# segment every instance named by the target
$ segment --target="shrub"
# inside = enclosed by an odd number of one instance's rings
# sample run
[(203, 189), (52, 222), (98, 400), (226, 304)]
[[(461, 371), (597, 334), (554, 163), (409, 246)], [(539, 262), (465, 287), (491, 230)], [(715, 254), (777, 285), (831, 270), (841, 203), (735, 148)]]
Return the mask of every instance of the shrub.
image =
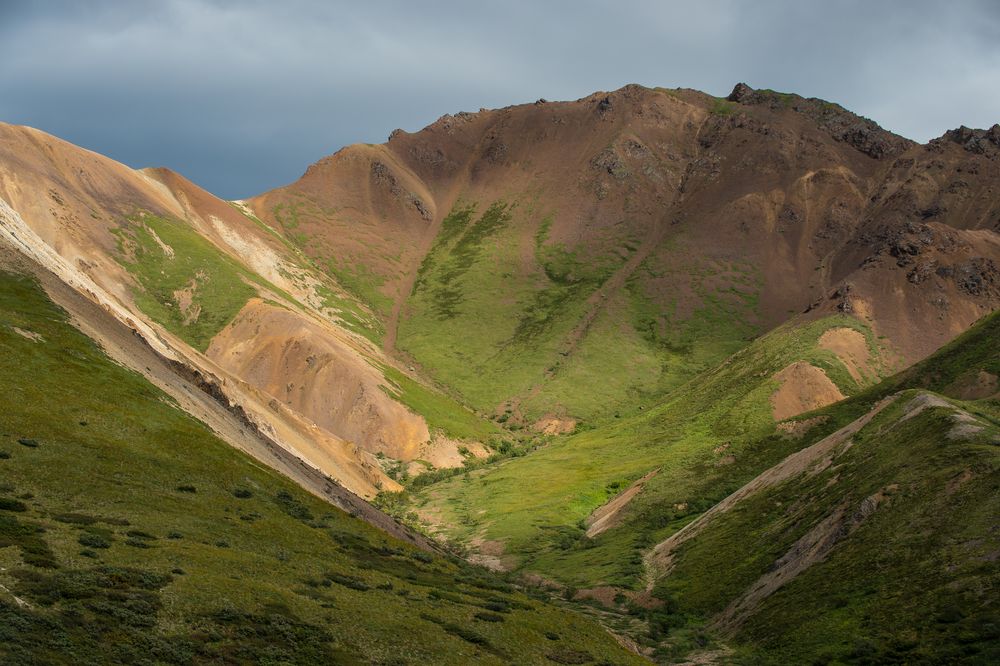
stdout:
[(63, 513), (53, 516), (54, 519), (59, 522), (76, 525), (87, 526), (91, 525), (97, 522), (98, 518), (84, 514), (69, 512), (71, 513)]
[(196, 489), (193, 485), (189, 485), (185, 484), (186, 485), (180, 485), (176, 487), (177, 492), (192, 493), (197, 493)]
[(350, 589), (361, 591), (368, 591), (371, 587), (363, 581), (357, 578), (336, 573), (328, 573), (324, 576), (329, 580)]
[(499, 613), (509, 613), (511, 609), (509, 605), (506, 602), (498, 600), (493, 600), (486, 603), (482, 606), (487, 610)]
[(78, 537), (78, 542), (82, 545), (92, 548), (105, 549), (110, 548), (112, 541), (106, 537), (95, 533), (85, 532)]
[(19, 512), (23, 512), (27, 511), (27, 507), (23, 502), (9, 498), (0, 498), (0, 510)]
[(233, 492), (234, 496), (241, 499), (247, 499), (252, 497), (253, 493), (249, 489), (241, 488), (236, 488)]
[(287, 491), (281, 490), (276, 495), (276, 500), (283, 511), (290, 516), (299, 520), (306, 521), (310, 521), (314, 519), (313, 515), (309, 510)]
[(447, 633), (454, 635), (470, 643), (490, 648), (491, 644), (487, 638), (473, 631), (452, 623), (445, 623), (441, 625)]
[(11, 454), (8, 452), (4, 450), (0, 450), (0, 459), (4, 460), (9, 459), (11, 458)]
[(504, 616), (495, 613), (483, 612), (479, 612), (474, 615), (475, 618), (483, 621), (495, 623), (504, 622)]
[(158, 539), (153, 535), (140, 530), (131, 530), (126, 533), (127, 536), (137, 539), (149, 541)]

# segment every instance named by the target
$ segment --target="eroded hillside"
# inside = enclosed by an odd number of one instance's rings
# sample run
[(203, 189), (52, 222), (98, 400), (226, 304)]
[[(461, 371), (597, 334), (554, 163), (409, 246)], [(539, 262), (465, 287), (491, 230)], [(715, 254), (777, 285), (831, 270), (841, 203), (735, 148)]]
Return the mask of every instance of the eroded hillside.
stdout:
[(418, 133), (395, 132), (383, 146), (351, 146), (311, 166), (300, 181), (251, 200), (254, 210), (372, 308), (385, 326), (383, 345), (411, 359), (477, 408), (529, 427), (544, 419), (593, 420), (640, 403), (650, 403), (797, 313), (818, 317), (839, 311), (852, 314), (890, 342), (900, 367), (927, 355), (997, 305), (1000, 294), (996, 229), (1000, 216), (993, 190), (999, 176), (993, 135), (956, 132), (921, 147), (829, 102), (737, 86), (727, 100), (688, 90), (649, 89), (634, 85), (570, 102), (545, 102), (445, 116)]
[(459, 561), (397, 539), (308, 494), (292, 482), (228, 446), (142, 376), (109, 360), (97, 345), (72, 326), (67, 313), (52, 303), (35, 279), (22, 275), (25, 263), (0, 255), (0, 373), (5, 389), (0, 416), (0, 661), (6, 664), (65, 663), (68, 658), (83, 663), (343, 663), (550, 663), (568, 659), (603, 660), (615, 664), (642, 663), (596, 624), (515, 590), (507, 583)]
[[(177, 370), (244, 417), (250, 427), (282, 449), (364, 498), (398, 486), (385, 472), (384, 455), (407, 463), (419, 459), (434, 460), (433, 466), (454, 466), (462, 463), (456, 440), (407, 406), (398, 382), (385, 377), (386, 368), (405, 378), (405, 371), (369, 341), (378, 320), (290, 243), (239, 205), (222, 201), (166, 169), (137, 171), (29, 128), (0, 127), (0, 189), (4, 199), (0, 213), (5, 240), (52, 272), (131, 328)], [(462, 448), (484, 455), (496, 429), (453, 402), (447, 408), (477, 436)], [(410, 392), (448, 400), (435, 389), (409, 378)]]
[[(0, 509), (13, 512), (0, 541), (7, 614), (39, 638), (49, 626), (103, 658), (108, 644), (87, 643), (83, 634), (108, 628), (106, 599), (132, 599), (157, 621), (128, 627), (119, 648), (149, 639), (163, 662), (196, 654), (240, 661), (258, 653), (229, 639), (248, 625), (294, 662), (363, 658), (468, 661), (628, 662), (596, 625), (522, 596), (512, 583), (591, 615), (632, 650), (660, 661), (797, 663), (995, 661), (997, 465), (1000, 253), (1000, 129), (951, 131), (920, 146), (832, 103), (739, 85), (724, 100), (690, 90), (630, 86), (568, 102), (546, 102), (444, 116), (419, 132), (394, 131), (384, 145), (352, 145), (310, 166), (299, 181), (245, 201), (224, 202), (167, 169), (134, 170), (33, 129), (0, 125), (0, 234), (6, 326), (11, 393), (4, 437), (24, 448)], [(211, 428), (216, 436), (326, 501), (294, 493), (286, 481), (224, 447), (176, 407)], [(419, 552), (449, 549), (505, 578)], [(394, 535), (391, 542), (333, 509), (330, 503)], [(83, 576), (86, 603), (60, 599)], [(243, 593), (234, 616), (215, 602)], [(127, 453), (137, 471), (113, 471)], [(84, 623), (71, 626), (58, 619), (79, 611)], [(579, 631), (581, 644), (559, 643)]]

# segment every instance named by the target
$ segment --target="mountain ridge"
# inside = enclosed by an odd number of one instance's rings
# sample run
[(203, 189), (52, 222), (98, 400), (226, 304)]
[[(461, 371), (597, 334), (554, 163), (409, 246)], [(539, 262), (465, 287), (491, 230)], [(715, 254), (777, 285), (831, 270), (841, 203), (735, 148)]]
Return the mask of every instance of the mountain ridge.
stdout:
[[(566, 102), (538, 102), (443, 116), (418, 132), (393, 131), (385, 145), (350, 145), (310, 166), (298, 181), (245, 200), (224, 202), (168, 168), (135, 170), (30, 128), (0, 125), (0, 230), (5, 344), (41, 366), (58, 368), (59, 349), (45, 339), (65, 340), (103, 378), (115, 374), (105, 355), (135, 374), (125, 384), (165, 391), (159, 422), (202, 421), (230, 446), (286, 476), (320, 499), (442, 559), (436, 565), (365, 537), (362, 550), (395, 578), (379, 594), (414, 580), (433, 591), (401, 604), (431, 632), (413, 657), (457, 636), (486, 661), (518, 655), (565, 664), (617, 653), (595, 633), (584, 657), (565, 646), (540, 647), (548, 635), (513, 602), (472, 601), (437, 578), (450, 552), (489, 568), (536, 596), (590, 614), (638, 653), (664, 662), (682, 658), (847, 661), (958, 654), (901, 637), (919, 627), (947, 642), (968, 635), (968, 654), (989, 655), (991, 612), (972, 588), (994, 586), (996, 571), (976, 559), (992, 548), (989, 534), (968, 546), (989, 510), (998, 383), (993, 349), (1000, 285), (1000, 128), (951, 130), (924, 145), (912, 142), (830, 102), (738, 84), (727, 98), (633, 84)], [(278, 597), (300, 616), (318, 623), (334, 583), (361, 595), (371, 589), (372, 575), (352, 559), (348, 573), (307, 573), (307, 591)], [(872, 556), (924, 581), (946, 597), (964, 612), (921, 618), (902, 577), (879, 583), (899, 593), (885, 597), (859, 562)], [(72, 534), (49, 518), (67, 509), (48, 494), (32, 505), (24, 498), (3, 501), (54, 533), (52, 563), (81, 569)], [(936, 575), (913, 557), (906, 521), (948, 532), (928, 553), (960, 552), (958, 574)], [(326, 531), (313, 498), (283, 491), (253, 504)], [(36, 405), (9, 403), (10, 431), (30, 428), (87, 443), (70, 422), (39, 422)], [(169, 439), (160, 431), (115, 445), (143, 456), (167, 456), (156, 484), (195, 461), (170, 459)], [(62, 584), (12, 560), (19, 574), (3, 575), (5, 587), (38, 602), (40, 585)], [(12, 550), (0, 539), (0, 556), (46, 558), (43, 547), (10, 521)], [(845, 592), (829, 607), (812, 592), (827, 569), (843, 578)], [(981, 500), (968, 531), (945, 529), (972, 496)], [(374, 619), (375, 644), (351, 648), (372, 657), (395, 640)], [(253, 562), (269, 549), (252, 531), (235, 531)], [(332, 534), (340, 552), (367, 530), (332, 510), (352, 538)], [(898, 610), (900, 620), (873, 627), (874, 603)], [(83, 540), (146, 539), (96, 527)], [(68, 361), (61, 371), (75, 386), (88, 386), (80, 366)], [(785, 597), (814, 612), (806, 623), (789, 617)], [(174, 489), (142, 486), (150, 497), (192, 493), (185, 482)], [(26, 466), (17, 483), (37, 490), (38, 467)], [(199, 476), (215, 497), (247, 497)], [(801, 470), (790, 463), (818, 450), (822, 463)], [(508, 619), (528, 643), (504, 645)], [(18, 391), (35, 391), (9, 362)], [(872, 525), (882, 525), (889, 549), (873, 541)], [(61, 415), (83, 399), (55, 403), (48, 408)], [(115, 547), (108, 562), (139, 562)], [(547, 621), (566, 627), (572, 615), (546, 614)], [(165, 542), (155, 546), (175, 558), (189, 557)], [(851, 630), (866, 639), (863, 647), (846, 645)], [(267, 469), (253, 483), (277, 488)], [(89, 348), (70, 324), (100, 344)], [(101, 480), (90, 491), (117, 494)], [(201, 433), (198, 446), (217, 451)]]

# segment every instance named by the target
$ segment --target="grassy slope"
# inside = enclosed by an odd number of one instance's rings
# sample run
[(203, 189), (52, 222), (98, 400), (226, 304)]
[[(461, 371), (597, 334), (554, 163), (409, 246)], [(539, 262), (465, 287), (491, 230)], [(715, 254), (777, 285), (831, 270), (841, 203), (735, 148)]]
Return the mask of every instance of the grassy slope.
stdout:
[[(995, 664), (996, 655), (986, 656), (1000, 634), (996, 609), (988, 604), (1000, 582), (994, 560), (998, 546), (992, 522), (997, 514), (998, 448), (988, 442), (1000, 420), (1000, 401), (956, 403), (994, 427), (973, 441), (949, 440), (946, 435), (953, 424), (945, 409), (930, 410), (900, 427), (898, 413), (913, 394), (912, 390), (856, 436), (856, 445), (830, 470), (811, 478), (799, 478), (756, 496), (719, 518), (675, 554), (676, 569), (653, 592), (667, 603), (662, 610), (637, 613), (649, 620), (649, 634), (640, 641), (660, 648), (662, 654), (677, 656), (692, 647), (692, 636), (705, 636), (704, 625), (788, 550), (791, 543), (843, 502), (853, 510), (863, 498), (897, 483), (888, 504), (825, 561), (767, 600), (733, 637), (738, 661), (752, 663), (947, 663), (953, 660)], [(1000, 375), (1000, 315), (994, 313), (924, 361), (836, 404), (799, 418), (826, 418), (797, 442), (769, 434), (751, 445), (749, 450), (774, 451), (779, 457), (810, 445), (868, 412), (877, 401), (897, 392), (917, 388), (948, 392), (964, 378), (982, 371)], [(972, 479), (949, 493), (948, 488), (966, 470), (975, 471)], [(720, 471), (702, 467), (706, 485)], [(718, 499), (738, 486), (733, 476)], [(654, 501), (644, 493), (636, 504)]]
[[(842, 503), (854, 511), (863, 499), (891, 486), (888, 502), (820, 564), (765, 601), (727, 641), (736, 647), (735, 660), (748, 663), (938, 663), (956, 660), (995, 664), (1000, 622), (994, 603), (1000, 580), (995, 562), (998, 545), (995, 527), (1000, 479), (997, 440), (1000, 406), (998, 399), (957, 403), (991, 426), (972, 440), (947, 439), (952, 422), (948, 409), (934, 408), (898, 426), (899, 411), (915, 393), (910, 391), (864, 430), (836, 467), (814, 477), (798, 478), (755, 497), (720, 518), (678, 552), (674, 571), (653, 590), (666, 605), (652, 612), (632, 607), (633, 618), (647, 621), (633, 636), (669, 661), (712, 638), (705, 625), (788, 550), (793, 542)], [(812, 345), (829, 325), (858, 325), (845, 318), (821, 321), (797, 330), (780, 328), (688, 385), (656, 412), (622, 420), (619, 426), (584, 432), (465, 479), (430, 486), (421, 496), (426, 508), (455, 526), (451, 534), (463, 540), (475, 535), (504, 540), (510, 552), (523, 558), (523, 567), (580, 587), (603, 583), (635, 588), (642, 578), (641, 553), (702, 513), (763, 470), (866, 413), (879, 400), (898, 391), (918, 388), (947, 392), (980, 371), (1000, 375), (1000, 315), (992, 315), (922, 363), (866, 389), (851, 384), (842, 366)], [(798, 418), (825, 418), (798, 441), (775, 434), (764, 401), (774, 385), (761, 379), (798, 356), (824, 368), (853, 398)], [(624, 524), (590, 541), (576, 522), (631, 480), (655, 466), (662, 470), (628, 508)], [(722, 455), (736, 455), (733, 464), (716, 465)], [(713, 452), (717, 444), (728, 444), (726, 451)], [(972, 479), (957, 484), (968, 469)]]
[[(302, 248), (265, 223), (244, 206), (233, 204), (234, 208), (265, 232), (281, 241), (288, 252), (287, 258), (297, 270), (317, 280), (314, 284), (315, 293), (322, 301), (325, 308), (330, 309), (347, 329), (360, 334), (379, 345), (385, 332), (383, 322), (361, 305), (359, 298), (350, 294), (330, 276), (325, 274), (305, 252)], [(296, 275), (286, 275), (289, 279), (296, 280)]]
[[(184, 222), (142, 213), (118, 231), (121, 262), (139, 282), (141, 289), (135, 296), (136, 305), (147, 315), (197, 349), (205, 351), (213, 337), (233, 319), (256, 291), (250, 282), (261, 281), (235, 261), (221, 252)], [(177, 293), (187, 288), (191, 293), (191, 305), (183, 312)]]
[[(577, 587), (607, 584), (636, 587), (639, 583), (643, 550), (671, 533), (761, 471), (794, 450), (795, 444), (775, 436), (768, 400), (775, 387), (770, 375), (795, 360), (805, 359), (826, 370), (829, 376), (848, 394), (861, 390), (833, 354), (815, 347), (819, 336), (830, 327), (849, 326), (868, 333), (857, 321), (840, 315), (794, 328), (786, 326), (758, 340), (716, 368), (679, 389), (660, 406), (554, 442), (538, 450), (462, 478), (452, 479), (421, 490), (416, 498), (426, 514), (449, 526), (447, 534), (463, 542), (477, 536), (504, 541), (509, 552), (519, 557), (523, 566)], [(593, 539), (585, 538), (582, 519), (633, 480), (656, 468), (660, 470), (626, 512), (626, 525)], [(722, 467), (715, 464), (723, 455), (734, 456), (737, 462)]]
[[(533, 663), (583, 652), (613, 664), (636, 661), (593, 623), (519, 594), (478, 570), (415, 551), (298, 489), (294, 484), (225, 445), (141, 377), (110, 362), (91, 341), (78, 332), (32, 281), (3, 273), (0, 277), (0, 378), (5, 388), (0, 419), (0, 594), (0, 662), (27, 663), (71, 660), (86, 663), (226, 661), (264, 663)], [(36, 342), (14, 331), (15, 327), (42, 337)]]
[[(611, 277), (639, 247), (639, 239), (613, 235), (592, 244), (602, 250), (594, 256), (584, 256), (579, 249), (550, 242), (551, 217), (535, 208), (530, 196), (515, 205), (500, 201), (490, 205), (459, 203), (444, 220), (438, 239), (420, 268), (419, 277), (400, 323), (398, 344), (441, 381), (458, 391), (471, 405), (486, 412), (511, 404), (530, 421), (552, 411), (591, 421), (609, 417), (624, 406), (650, 402), (745, 345), (752, 333), (758, 283), (749, 266), (686, 264), (670, 243), (659, 249), (673, 257), (671, 270), (653, 271), (646, 262), (620, 291), (612, 294), (572, 352), (566, 356), (567, 341), (588, 307), (587, 299)], [(666, 298), (675, 302), (668, 314), (655, 304)]]
[(423, 416), (432, 430), (439, 430), (449, 437), (460, 439), (475, 440), (488, 443), (492, 437), (500, 434), (500, 429), (493, 423), (479, 416), (445, 394), (429, 389), (398, 370), (389, 366), (382, 366), (381, 371), (393, 386), (391, 395), (413, 411)]
[[(330, 249), (319, 240), (304, 231), (303, 218), (321, 222), (325, 226), (332, 226), (345, 233), (368, 224), (363, 218), (353, 219), (348, 213), (335, 209), (325, 208), (305, 196), (296, 195), (296, 201), (277, 205), (272, 212), (285, 238), (317, 267), (336, 280), (338, 284), (354, 297), (364, 303), (377, 315), (387, 317), (392, 306), (392, 300), (380, 291), (386, 279), (372, 272), (370, 268), (356, 258)], [(386, 255), (385, 260), (390, 264), (398, 263), (398, 257)]]
[[(868, 426), (842, 460), (846, 476), (836, 487), (859, 498), (872, 489), (899, 483), (892, 503), (823, 563), (816, 566), (764, 604), (735, 638), (743, 642), (748, 658), (779, 662), (810, 659), (820, 662), (995, 663), (1000, 659), (1000, 616), (995, 603), (1000, 587), (996, 556), (1000, 549), (995, 517), (1000, 514), (1000, 439), (1000, 400), (951, 401), (992, 426), (969, 441), (946, 436), (953, 424), (947, 408), (932, 409), (902, 425), (894, 421), (906, 399)], [(917, 388), (949, 393), (964, 378), (982, 371), (1000, 376), (1000, 313), (993, 313), (927, 359), (844, 402), (822, 411), (830, 418), (820, 432), (810, 433), (807, 444), (865, 412), (875, 401), (898, 391)], [(767, 504), (795, 495), (809, 497), (813, 512), (827, 508), (840, 497), (819, 486), (828, 475), (794, 480), (756, 500)], [(688, 571), (703, 572), (733, 549), (732, 535), (739, 530), (744, 553), (747, 525), (721, 524), (705, 537), (720, 539), (719, 548), (708, 557), (689, 551), (679, 560)], [(778, 548), (788, 537), (788, 525), (779, 512), (756, 512), (755, 534), (770, 535)], [(973, 474), (969, 480), (956, 484), (967, 470)], [(751, 506), (744, 515), (755, 515)]]
[[(204, 351), (218, 332), (235, 317), (251, 296), (258, 294), (254, 285), (262, 286), (285, 297), (290, 304), (299, 305), (293, 298), (220, 251), (184, 222), (143, 213), (119, 231), (120, 251), (119, 259), (139, 282), (142, 290), (135, 294), (136, 303), (143, 312), (196, 348)], [(486, 441), (499, 431), (495, 425), (479, 417), (440, 391), (423, 386), (390, 367), (381, 370), (398, 389), (393, 396), (427, 419), (431, 428), (439, 429), (450, 437)], [(326, 307), (333, 308), (346, 327), (378, 341), (381, 329), (347, 297), (339, 295), (327, 286), (318, 285)], [(192, 307), (199, 309), (196, 317), (187, 317), (181, 308), (175, 292), (192, 286)], [(308, 266), (310, 260), (290, 246), (292, 255)], [(255, 217), (247, 216), (274, 234)], [(157, 239), (170, 249), (165, 250)]]
[(954, 660), (994, 664), (1000, 656), (1000, 612), (995, 603), (1000, 591), (1000, 573), (994, 561), (1000, 549), (995, 520), (1000, 513), (1000, 429), (995, 424), (969, 439), (948, 437), (954, 425), (950, 408), (934, 408), (902, 422), (903, 408), (918, 392), (908, 391), (853, 438), (853, 445), (832, 467), (814, 475), (803, 475), (748, 499), (713, 522), (675, 556), (675, 568), (656, 590), (656, 595), (670, 602), (658, 621), (667, 636), (677, 626), (697, 624), (717, 614), (788, 551), (796, 540), (842, 505), (851, 516), (867, 498), (883, 491), (889, 497), (822, 561), (764, 601), (734, 636), (743, 656), (775, 663), (946, 663)]

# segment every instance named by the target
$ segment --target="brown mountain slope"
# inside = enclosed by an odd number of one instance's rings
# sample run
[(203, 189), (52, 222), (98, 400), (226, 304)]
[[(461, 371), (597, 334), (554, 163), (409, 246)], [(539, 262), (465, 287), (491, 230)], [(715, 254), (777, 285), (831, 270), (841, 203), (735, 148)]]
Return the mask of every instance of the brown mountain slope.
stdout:
[[(255, 212), (292, 240), (373, 309), (386, 323), (384, 347), (409, 355), (480, 408), (534, 420), (546, 413), (588, 417), (672, 387), (797, 313), (851, 312), (884, 337), (902, 364), (924, 357), (1000, 302), (998, 274), (1000, 208), (994, 193), (1000, 183), (995, 133), (962, 130), (922, 147), (828, 102), (739, 86), (725, 100), (686, 90), (649, 89), (634, 85), (571, 102), (537, 103), (445, 116), (416, 134), (396, 130), (384, 146), (351, 146), (313, 165), (300, 181), (251, 200)], [(596, 381), (606, 384), (600, 397), (585, 403), (570, 396), (571, 388)], [(618, 339), (640, 368), (598, 350), (610, 335)], [(481, 217), (493, 203), (504, 205), (497, 219)], [(474, 204), (475, 214), (449, 217)]]
[[(229, 202), (221, 201), (180, 176), (162, 168), (137, 171), (33, 129), (0, 125), (0, 234), (6, 242), (42, 265), (137, 333), (185, 379), (200, 385), (277, 447), (362, 496), (373, 496), (379, 489), (399, 487), (383, 471), (375, 452), (410, 461), (440, 439), (452, 449), (455, 443), (430, 432), (424, 419), (394, 399), (396, 387), (377, 369), (393, 363), (360, 334), (367, 313), (295, 251), (288, 242)], [(267, 331), (253, 330), (247, 323), (264, 318)], [(294, 381), (294, 397), (286, 388)], [(272, 359), (272, 350), (286, 350)]]

